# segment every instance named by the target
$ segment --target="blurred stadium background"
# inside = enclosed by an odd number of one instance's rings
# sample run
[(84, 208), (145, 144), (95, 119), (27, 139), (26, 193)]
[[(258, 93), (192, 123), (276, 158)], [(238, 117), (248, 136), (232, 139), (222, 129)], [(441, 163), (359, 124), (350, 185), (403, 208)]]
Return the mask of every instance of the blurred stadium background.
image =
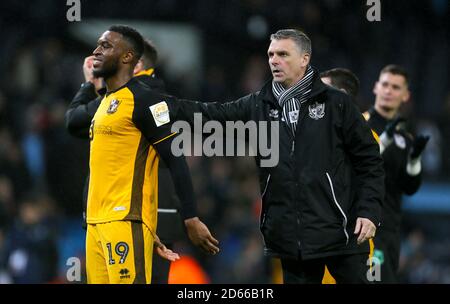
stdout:
[[(312, 64), (320, 70), (341, 67), (349, 68), (360, 77), (361, 87), (358, 102), (363, 111), (373, 103), (372, 87), (381, 68), (390, 63), (402, 64), (411, 74), (412, 101), (403, 110), (409, 115), (411, 130), (433, 135), (423, 158), (424, 183), (418, 194), (405, 199), (401, 264), (401, 278), (404, 283), (450, 283), (450, 78), (449, 0), (404, 1), (382, 0), (381, 22), (368, 22), (366, 0), (278, 1), (268, 0), (214, 1), (210, 0), (94, 1), (81, 0), (81, 22), (68, 22), (66, 1), (47, 0), (27, 1), (4, 0), (0, 4), (0, 31), (2, 39), (0, 52), (0, 282), (34, 283), (49, 282), (66, 283), (67, 259), (73, 256), (84, 257), (84, 232), (81, 228), (81, 193), (88, 166), (88, 142), (71, 138), (64, 128), (64, 113), (71, 99), (83, 81), (82, 68), (83, 59), (92, 52), (97, 37), (112, 23), (125, 23), (135, 26), (156, 43), (160, 54), (157, 74), (164, 79), (171, 95), (207, 101), (228, 101), (258, 89), (270, 76), (266, 56), (269, 34), (281, 28), (302, 28), (310, 35), (313, 45)], [(210, 258), (191, 247), (186, 240), (177, 243), (177, 250), (196, 260), (205, 272), (205, 281), (215, 283), (269, 283), (274, 281), (271, 262), (262, 256), (262, 240), (258, 228), (260, 202), (256, 168), (251, 158), (223, 158), (189, 157), (190, 164), (201, 216), (221, 242), (221, 254)]]

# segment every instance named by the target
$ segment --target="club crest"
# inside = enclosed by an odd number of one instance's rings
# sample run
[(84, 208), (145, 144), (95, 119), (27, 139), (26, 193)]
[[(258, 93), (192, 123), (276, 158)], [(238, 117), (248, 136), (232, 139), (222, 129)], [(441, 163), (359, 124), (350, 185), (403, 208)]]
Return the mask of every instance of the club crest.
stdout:
[(269, 112), (269, 117), (276, 119), (278, 119), (279, 115), (278, 110), (276, 109), (271, 109)]
[(295, 111), (290, 111), (289, 114), (289, 118), (291, 123), (297, 123), (299, 115), (299, 111), (297, 110), (293, 110)]
[(111, 100), (110, 104), (107, 110), (107, 114), (112, 114), (116, 112), (120, 104), (120, 101), (116, 99), (112, 99), (114, 100)]
[(309, 105), (308, 110), (309, 108), (309, 115), (312, 119), (317, 120), (323, 118), (325, 114), (325, 104), (323, 103), (314, 102), (316, 103)]
[(406, 147), (406, 143), (405, 139), (402, 135), (398, 134), (394, 134), (394, 141), (397, 147), (401, 149), (405, 149)]

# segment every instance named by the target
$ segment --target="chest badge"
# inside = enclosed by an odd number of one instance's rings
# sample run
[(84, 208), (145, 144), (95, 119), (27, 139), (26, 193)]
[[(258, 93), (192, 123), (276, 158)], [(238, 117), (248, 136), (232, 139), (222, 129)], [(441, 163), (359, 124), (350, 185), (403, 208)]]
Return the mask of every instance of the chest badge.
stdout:
[(107, 110), (107, 114), (112, 114), (116, 112), (120, 104), (120, 101), (116, 99), (112, 99), (114, 100), (111, 100), (110, 104)]
[(309, 105), (308, 110), (309, 108), (309, 115), (311, 119), (317, 120), (323, 118), (325, 114), (325, 104), (323, 103), (314, 102), (316, 103)]
[(398, 134), (394, 134), (394, 141), (396, 145), (399, 149), (403, 149), (402, 150), (406, 148), (406, 143), (405, 139), (402, 135)]
[(271, 109), (269, 112), (269, 117), (276, 119), (278, 119), (279, 115), (278, 110), (276, 109)]
[(299, 115), (299, 111), (297, 110), (293, 110), (295, 111), (290, 111), (289, 114), (289, 118), (291, 123), (297, 123)]

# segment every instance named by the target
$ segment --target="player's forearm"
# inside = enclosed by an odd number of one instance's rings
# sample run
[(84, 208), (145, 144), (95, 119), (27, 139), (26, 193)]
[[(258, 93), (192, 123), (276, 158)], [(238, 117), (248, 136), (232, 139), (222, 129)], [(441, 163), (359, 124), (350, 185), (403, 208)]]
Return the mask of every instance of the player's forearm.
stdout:
[(197, 211), (193, 187), (189, 169), (184, 156), (177, 157), (172, 154), (170, 150), (172, 139), (168, 139), (156, 145), (159, 154), (160, 154), (171, 173), (176, 193), (180, 200), (181, 204), (180, 213), (183, 219), (184, 220), (198, 216), (197, 215)]
[(95, 99), (98, 97), (94, 84), (90, 82), (86, 82), (81, 85), (81, 87), (72, 100), (68, 108), (70, 109), (75, 108), (81, 104), (86, 104)]
[(420, 187), (422, 180), (422, 175), (420, 170), (415, 174), (410, 174), (406, 168), (399, 180), (402, 189), (405, 194), (410, 195), (411, 195), (417, 192)]
[(65, 124), (66, 128), (71, 135), (78, 137), (88, 137), (90, 123), (97, 107), (98, 107), (97, 96), (94, 85), (91, 83), (84, 83), (73, 99), (69, 105), (65, 115)]
[(71, 135), (82, 138), (89, 138), (89, 129), (93, 118), (102, 100), (102, 96), (97, 96), (94, 86), (91, 84), (85, 84), (79, 91), (74, 98), (68, 108), (65, 115), (65, 120), (66, 128)]
[(256, 102), (251, 99), (253, 95), (248, 95), (234, 101), (225, 103), (215, 102), (202, 102), (180, 99), (175, 102), (175, 116), (177, 120), (183, 120), (192, 125), (194, 124), (194, 114), (201, 114), (201, 118), (205, 121), (209, 121), (212, 120), (217, 121), (225, 125), (226, 121), (242, 121), (246, 122), (249, 118), (249, 104)]

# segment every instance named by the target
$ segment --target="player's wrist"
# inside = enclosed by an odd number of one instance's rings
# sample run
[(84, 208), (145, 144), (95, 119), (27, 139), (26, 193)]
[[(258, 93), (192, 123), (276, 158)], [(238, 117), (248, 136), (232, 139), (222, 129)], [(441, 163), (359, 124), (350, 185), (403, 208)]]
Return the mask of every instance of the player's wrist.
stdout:
[(419, 156), (415, 158), (410, 158), (412, 157), (408, 156), (408, 160), (406, 170), (408, 175), (413, 176), (414, 176), (418, 175), (421, 171), (421, 157), (419, 154)]
[(184, 219), (184, 222), (186, 226), (188, 226), (194, 224), (201, 221), (199, 219), (196, 215), (195, 217), (192, 217)]

